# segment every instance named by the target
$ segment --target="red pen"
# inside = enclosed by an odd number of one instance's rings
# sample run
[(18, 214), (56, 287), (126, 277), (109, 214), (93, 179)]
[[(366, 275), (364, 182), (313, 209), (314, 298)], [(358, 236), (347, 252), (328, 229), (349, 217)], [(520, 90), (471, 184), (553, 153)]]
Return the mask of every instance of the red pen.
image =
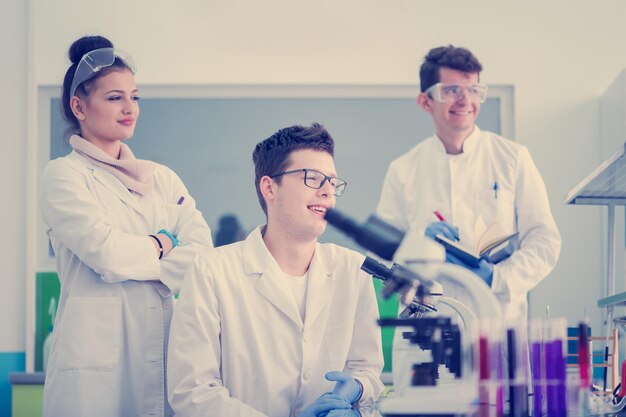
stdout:
[[(438, 219), (439, 221), (444, 222), (446, 221), (442, 214), (439, 211), (435, 210), (433, 212)], [(456, 237), (455, 235), (454, 240), (458, 241), (460, 239), (457, 237), (458, 235), (458, 228), (455, 227), (456, 231), (457, 231), (457, 235)]]
[(439, 211), (435, 210), (434, 213), (435, 215), (440, 221), (445, 222), (445, 219)]

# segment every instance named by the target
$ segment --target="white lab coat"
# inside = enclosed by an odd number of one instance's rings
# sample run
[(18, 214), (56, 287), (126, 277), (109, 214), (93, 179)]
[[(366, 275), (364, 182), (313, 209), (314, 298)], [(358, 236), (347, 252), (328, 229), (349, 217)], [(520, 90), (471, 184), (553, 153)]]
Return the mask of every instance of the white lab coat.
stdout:
[[(142, 197), (131, 194), (121, 182), (111, 174), (95, 166), (77, 153), (73, 152), (68, 156), (48, 162), (43, 174), (40, 202), (49, 237), (55, 252), (61, 290), (44, 390), (43, 415), (52, 417), (85, 416), (168, 416), (173, 414), (166, 400), (165, 371), (166, 346), (172, 313), (172, 294), (178, 291), (184, 272), (199, 249), (212, 246), (210, 230), (179, 178), (167, 167), (157, 164), (155, 171), (155, 189)], [(149, 235), (163, 228), (177, 236), (181, 244), (159, 262), (153, 242)], [(181, 205), (176, 204), (181, 196), (185, 197)]]
[[(441, 141), (434, 135), (391, 163), (385, 179), (377, 212), (380, 217), (405, 231), (411, 229), (422, 231), (431, 223), (438, 220), (432, 212), (438, 209), (448, 222), (459, 228), (461, 243), (472, 248), (477, 238), (473, 232), (480, 216), (487, 226), (498, 219), (507, 233), (519, 232), (520, 248), (510, 258), (494, 266), (492, 289), (503, 308), (505, 323), (524, 324), (527, 316), (527, 293), (549, 274), (555, 266), (560, 252), (561, 238), (551, 213), (545, 185), (526, 147), (490, 132), (481, 131), (476, 125), (474, 131), (464, 142), (463, 153), (456, 155), (447, 154)], [(445, 285), (444, 295), (467, 302), (470, 309), (472, 304), (463, 290)], [(493, 188), (497, 182), (497, 193)]]
[(303, 324), (293, 296), (277, 263), (267, 249), (258, 228), (251, 233), (245, 241), (217, 248), (204, 256), (198, 256), (187, 273), (173, 320), (168, 361), (168, 381), (170, 402), (178, 417), (199, 416), (283, 417), (294, 416), (325, 392), (333, 388), (334, 382), (325, 381), (324, 374), (332, 370), (347, 370), (361, 381), (364, 389), (360, 405), (372, 404), (383, 389), (379, 377), (383, 364), (377, 304), (371, 277), (359, 270), (365, 257), (355, 252), (332, 244), (318, 244), (309, 271), (305, 320)]

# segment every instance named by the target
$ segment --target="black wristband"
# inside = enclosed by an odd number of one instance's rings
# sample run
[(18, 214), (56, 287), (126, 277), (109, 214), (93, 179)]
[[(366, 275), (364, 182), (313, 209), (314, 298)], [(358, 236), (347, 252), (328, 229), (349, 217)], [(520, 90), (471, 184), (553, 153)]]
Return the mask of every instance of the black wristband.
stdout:
[(158, 258), (159, 260), (162, 259), (163, 253), (163, 247), (161, 242), (159, 238), (155, 235), (151, 235), (153, 234), (149, 235), (152, 238), (157, 242), (159, 249), (159, 254)]
[(358, 397), (352, 402), (352, 406), (353, 405), (359, 402), (361, 399), (363, 395), (364, 388), (363, 385), (359, 379), (355, 378), (354, 378), (357, 383), (360, 387), (360, 393)]

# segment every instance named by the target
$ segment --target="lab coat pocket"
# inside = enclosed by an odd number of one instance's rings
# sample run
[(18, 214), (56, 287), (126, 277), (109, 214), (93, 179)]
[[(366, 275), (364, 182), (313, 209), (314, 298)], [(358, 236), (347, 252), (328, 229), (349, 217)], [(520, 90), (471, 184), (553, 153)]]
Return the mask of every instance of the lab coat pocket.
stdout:
[(57, 349), (57, 366), (59, 370), (112, 370), (119, 364), (121, 343), (121, 300), (115, 297), (76, 297), (68, 300), (64, 310)]
[(171, 233), (175, 233), (175, 231), (179, 226), (179, 219), (181, 215), (182, 206), (174, 203), (162, 203), (158, 205), (159, 209), (159, 213), (157, 213), (156, 220), (155, 224), (158, 229), (162, 228), (166, 230)]
[(476, 192), (476, 213), (481, 216), (487, 227), (497, 220), (507, 232), (515, 230), (515, 216), (514, 193), (506, 189), (500, 189), (496, 191), (490, 190), (483, 190)]
[(342, 321), (344, 322), (334, 323), (326, 327), (324, 335), (324, 339), (330, 364), (332, 370), (342, 371), (344, 367), (350, 347), (353, 333), (353, 321)]

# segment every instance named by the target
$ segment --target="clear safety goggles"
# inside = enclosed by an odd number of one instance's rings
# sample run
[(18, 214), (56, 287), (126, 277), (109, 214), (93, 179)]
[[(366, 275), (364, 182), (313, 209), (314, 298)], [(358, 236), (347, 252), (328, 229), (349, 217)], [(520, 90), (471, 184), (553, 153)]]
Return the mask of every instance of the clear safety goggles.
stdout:
[(77, 87), (81, 84), (95, 76), (101, 69), (112, 66), (116, 58), (121, 60), (130, 70), (133, 74), (137, 71), (135, 65), (130, 55), (118, 49), (112, 48), (100, 48), (86, 53), (81, 59), (74, 75), (70, 91), (70, 97), (74, 96)]
[(481, 84), (466, 85), (452, 84), (437, 83), (428, 88), (425, 92), (427, 94), (433, 99), (438, 102), (451, 102), (459, 100), (467, 96), (469, 99), (484, 103), (487, 97), (488, 88), (487, 85)]

